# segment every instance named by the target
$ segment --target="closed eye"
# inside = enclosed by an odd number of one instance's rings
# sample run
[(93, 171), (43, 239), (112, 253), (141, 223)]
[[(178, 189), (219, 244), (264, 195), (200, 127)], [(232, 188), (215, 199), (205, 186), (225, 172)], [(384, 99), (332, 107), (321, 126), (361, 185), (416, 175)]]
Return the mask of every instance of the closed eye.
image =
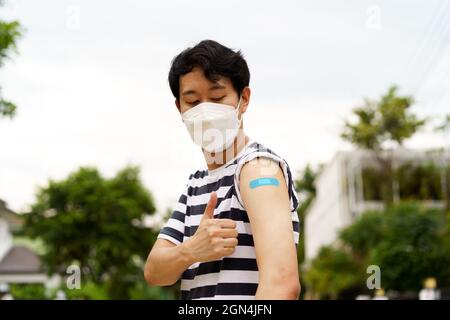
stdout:
[(219, 98), (212, 98), (211, 100), (215, 102), (221, 101), (225, 96), (223, 96)]
[(188, 102), (186, 103), (192, 106), (195, 105), (199, 103), (199, 100), (196, 100), (192, 102)]

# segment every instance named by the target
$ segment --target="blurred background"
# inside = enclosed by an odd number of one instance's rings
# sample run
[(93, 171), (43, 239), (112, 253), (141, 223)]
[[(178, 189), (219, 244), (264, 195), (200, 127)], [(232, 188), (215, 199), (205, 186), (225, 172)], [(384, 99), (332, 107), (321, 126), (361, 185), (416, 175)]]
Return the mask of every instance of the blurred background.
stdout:
[(192, 144), (178, 113), (167, 80), (171, 60), (180, 51), (206, 38), (243, 51), (251, 72), (252, 100), (243, 121), (247, 134), (283, 156), (292, 168), (301, 204), (298, 210), (302, 228), (298, 253), (303, 299), (450, 299), (450, 0), (412, 1), (265, 1), (189, 2), (178, 0), (162, 1), (12, 0), (0, 0), (0, 299), (176, 299), (179, 285), (164, 288), (146, 286), (141, 268), (160, 228), (174, 207), (190, 173), (205, 165), (201, 152)]

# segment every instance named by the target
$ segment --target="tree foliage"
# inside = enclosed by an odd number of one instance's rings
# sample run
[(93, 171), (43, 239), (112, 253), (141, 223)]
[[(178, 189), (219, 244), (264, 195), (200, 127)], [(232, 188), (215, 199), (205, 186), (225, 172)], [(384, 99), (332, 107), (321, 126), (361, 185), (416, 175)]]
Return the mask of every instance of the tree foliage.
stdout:
[(339, 244), (332, 247), (323, 247), (317, 257), (313, 259), (305, 276), (308, 287), (321, 297), (338, 297), (347, 290), (358, 288), (361, 294), (366, 292), (365, 282), (367, 278), (366, 269), (369, 265), (378, 265), (381, 270), (381, 285), (384, 289), (404, 292), (420, 290), (424, 279), (428, 277), (435, 277), (440, 287), (450, 287), (450, 235), (448, 227), (449, 221), (444, 221), (441, 211), (433, 209), (426, 209), (417, 204), (411, 203), (401, 203), (380, 212), (376, 211), (364, 213), (354, 224), (342, 230), (339, 236)]
[(302, 264), (304, 260), (304, 236), (303, 238), (304, 230), (304, 220), (306, 212), (310, 205), (314, 199), (316, 193), (315, 180), (320, 170), (320, 168), (316, 171), (313, 170), (309, 164), (302, 170), (300, 179), (295, 181), (296, 189), (301, 198), (300, 200), (300, 204), (297, 210), (297, 213), (299, 217), (300, 225), (300, 235), (298, 249), (298, 260), (299, 264)]
[(450, 131), (450, 114), (448, 114), (444, 116), (441, 123), (433, 129), (437, 132), (441, 132), (445, 133), (449, 131)]
[[(8, 22), (0, 20), (0, 67), (3, 66), (5, 60), (11, 56), (11, 53), (17, 52), (17, 48), (16, 43), (18, 39), (22, 34), (22, 29), (18, 21), (10, 21)], [(1, 86), (0, 89), (0, 116), (7, 117), (13, 117), (15, 113), (16, 109), (16, 105), (13, 103), (4, 99), (1, 94)], [(0, 8), (3, 4), (3, 1), (0, 0)]]
[(326, 298), (337, 299), (340, 293), (355, 286), (359, 286), (363, 280), (363, 273), (360, 265), (357, 264), (347, 252), (328, 246), (326, 246), (321, 248), (317, 256), (312, 262), (307, 272), (304, 277), (310, 291), (314, 293), (316, 298)]
[(376, 150), (382, 149), (384, 143), (390, 141), (402, 145), (405, 140), (413, 136), (419, 129), (425, 125), (426, 119), (420, 119), (409, 110), (414, 100), (411, 96), (399, 96), (397, 93), (397, 87), (392, 86), (385, 95), (384, 95), (377, 101), (366, 98), (363, 106), (356, 108), (353, 112), (356, 117), (356, 122), (353, 123), (346, 120), (344, 130), (341, 135), (343, 139), (363, 149)]
[(359, 148), (369, 150), (374, 153), (379, 165), (382, 179), (381, 192), (381, 196), (386, 206), (389, 206), (393, 201), (393, 190), (392, 159), (384, 150), (386, 143), (390, 142), (402, 145), (405, 140), (412, 137), (417, 131), (425, 125), (427, 119), (419, 119), (410, 109), (414, 99), (410, 96), (401, 96), (397, 94), (397, 88), (393, 85), (378, 101), (366, 98), (364, 105), (355, 109), (353, 113), (356, 118), (354, 122), (346, 121), (341, 137)]
[(37, 192), (37, 200), (25, 218), (24, 233), (32, 238), (41, 239), (45, 245), (44, 261), (50, 274), (54, 272), (65, 274), (66, 268), (72, 264), (79, 265), (82, 271), (82, 283), (103, 284), (110, 298), (129, 298), (132, 290), (143, 278), (143, 265), (149, 250), (156, 239), (156, 234), (142, 225), (145, 214), (153, 214), (155, 210), (154, 203), (150, 193), (144, 187), (139, 178), (139, 170), (135, 167), (126, 167), (111, 179), (104, 178), (95, 168), (81, 168), (66, 179), (59, 181), (51, 181)]

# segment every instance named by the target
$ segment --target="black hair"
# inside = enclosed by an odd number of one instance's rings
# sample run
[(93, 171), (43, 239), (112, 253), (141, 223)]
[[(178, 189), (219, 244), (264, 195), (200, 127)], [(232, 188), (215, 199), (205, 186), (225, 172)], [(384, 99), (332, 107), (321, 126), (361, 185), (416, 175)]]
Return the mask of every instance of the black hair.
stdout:
[(178, 101), (180, 96), (179, 87), (179, 80), (180, 76), (187, 74), (195, 67), (200, 67), (203, 71), (206, 78), (211, 81), (217, 81), (219, 76), (226, 77), (230, 79), (234, 88), (240, 96), (244, 88), (249, 85), (250, 77), (250, 73), (246, 62), (240, 50), (236, 52), (229, 48), (213, 40), (204, 40), (193, 47), (186, 49), (176, 56), (172, 61), (168, 77), (170, 88), (174, 96)]

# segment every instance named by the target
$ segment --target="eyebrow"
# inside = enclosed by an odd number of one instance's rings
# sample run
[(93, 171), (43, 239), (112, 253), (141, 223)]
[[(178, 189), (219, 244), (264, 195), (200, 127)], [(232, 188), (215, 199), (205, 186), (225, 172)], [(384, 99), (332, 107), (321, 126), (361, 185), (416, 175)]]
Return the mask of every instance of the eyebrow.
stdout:
[(208, 90), (210, 91), (220, 89), (226, 89), (226, 87), (218, 83), (216, 83), (212, 85)]
[[(209, 91), (221, 89), (226, 89), (226, 87), (218, 83), (214, 83), (214, 84), (210, 86)], [(190, 89), (190, 90), (183, 91), (182, 94), (183, 96), (195, 94), (198, 93), (194, 90)]]

